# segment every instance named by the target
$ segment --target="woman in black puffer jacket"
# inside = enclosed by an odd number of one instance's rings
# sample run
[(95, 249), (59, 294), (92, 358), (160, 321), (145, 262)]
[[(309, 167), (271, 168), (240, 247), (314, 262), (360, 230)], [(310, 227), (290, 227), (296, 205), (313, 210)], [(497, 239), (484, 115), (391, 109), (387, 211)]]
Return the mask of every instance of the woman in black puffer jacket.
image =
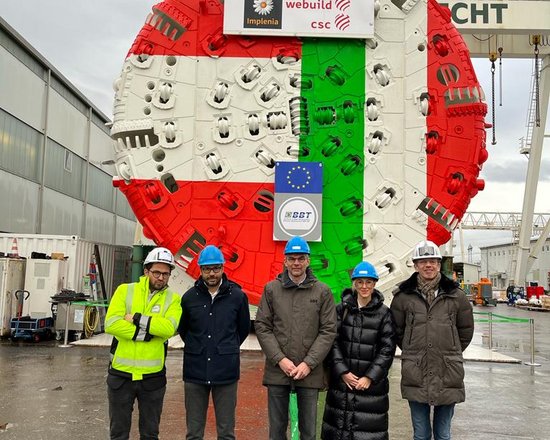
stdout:
[(325, 408), (321, 438), (325, 440), (388, 440), (389, 383), (388, 374), (395, 351), (395, 329), (393, 319), (389, 309), (384, 303), (383, 295), (374, 288), (378, 277), (376, 270), (370, 263), (361, 262), (355, 268), (352, 274), (352, 289), (345, 289), (342, 295), (342, 303), (337, 305), (337, 327), (338, 335), (326, 360), (330, 370), (330, 379)]

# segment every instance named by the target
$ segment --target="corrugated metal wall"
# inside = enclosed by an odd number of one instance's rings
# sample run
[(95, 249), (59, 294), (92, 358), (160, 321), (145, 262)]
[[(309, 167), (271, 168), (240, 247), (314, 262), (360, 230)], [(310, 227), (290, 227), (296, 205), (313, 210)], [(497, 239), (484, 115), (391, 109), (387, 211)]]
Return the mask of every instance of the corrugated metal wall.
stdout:
[(113, 188), (111, 181), (115, 168), (104, 163), (114, 156), (106, 118), (29, 46), (7, 27), (0, 24), (0, 131), (0, 205), (4, 208), (0, 220), (0, 232), (76, 235), (87, 240), (130, 246), (136, 224), (134, 216), (124, 196)]

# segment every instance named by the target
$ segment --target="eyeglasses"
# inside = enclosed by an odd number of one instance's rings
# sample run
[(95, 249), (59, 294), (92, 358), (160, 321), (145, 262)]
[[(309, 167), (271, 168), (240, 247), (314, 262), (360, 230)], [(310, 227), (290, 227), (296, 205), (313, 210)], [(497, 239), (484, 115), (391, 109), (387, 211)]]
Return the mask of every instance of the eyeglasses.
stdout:
[(439, 263), (440, 261), (439, 259), (435, 258), (426, 258), (424, 259), (417, 260), (416, 259), (415, 264), (422, 266), (427, 265), (435, 265)]
[(153, 270), (155, 271), (149, 271), (150, 274), (156, 279), (160, 279), (161, 277), (166, 278), (170, 277), (171, 273), (172, 272), (164, 272)]
[(371, 287), (375, 285), (375, 281), (371, 279), (357, 279), (353, 281), (355, 282), (356, 286), (361, 287), (365, 286), (366, 287)]
[(219, 265), (217, 266), (201, 266), (201, 271), (206, 274), (212, 272), (216, 274), (217, 274), (222, 270), (223, 266)]
[(302, 255), (301, 256), (295, 257), (291, 256), (287, 256), (286, 259), (289, 263), (293, 264), (293, 263), (297, 262), (302, 264), (306, 262), (307, 258), (306, 256)]

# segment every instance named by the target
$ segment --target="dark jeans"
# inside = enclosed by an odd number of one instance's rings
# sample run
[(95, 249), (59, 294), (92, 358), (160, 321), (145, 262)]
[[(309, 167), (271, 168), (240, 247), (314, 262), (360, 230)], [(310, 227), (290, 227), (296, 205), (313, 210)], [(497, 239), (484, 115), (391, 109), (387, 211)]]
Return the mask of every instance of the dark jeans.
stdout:
[(213, 401), (216, 420), (217, 440), (235, 440), (235, 417), (238, 382), (226, 385), (207, 385), (185, 382), (184, 387), (187, 431), (186, 440), (202, 440), (204, 436), (210, 392)]
[(117, 376), (109, 375), (107, 381), (110, 423), (110, 440), (129, 440), (134, 402), (137, 398), (139, 411), (139, 431), (141, 440), (158, 440), (159, 427), (166, 386), (165, 377), (138, 381), (134, 381)]
[[(430, 420), (431, 407), (429, 404), (409, 401), (414, 435), (414, 440), (430, 440), (432, 437), (432, 424)], [(449, 405), (444, 405), (434, 406), (433, 417), (433, 438), (436, 440), (451, 440), (451, 422), (454, 412), (454, 404)]]
[[(286, 440), (289, 415), (289, 409), (290, 387), (286, 386), (268, 385), (268, 392), (269, 440)], [(298, 424), (300, 435), (300, 440), (315, 440), (316, 436), (317, 405), (318, 397), (318, 389), (300, 387), (296, 387), (295, 390), (297, 395), (298, 411)]]

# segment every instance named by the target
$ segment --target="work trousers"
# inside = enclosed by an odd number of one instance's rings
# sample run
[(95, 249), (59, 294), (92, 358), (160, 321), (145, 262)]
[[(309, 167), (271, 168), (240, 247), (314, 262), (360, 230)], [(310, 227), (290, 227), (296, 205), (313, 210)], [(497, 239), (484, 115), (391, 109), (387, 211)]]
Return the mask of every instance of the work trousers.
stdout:
[(187, 431), (186, 440), (203, 440), (206, 422), (210, 393), (212, 396), (216, 420), (217, 440), (235, 440), (235, 415), (237, 400), (237, 392), (238, 382), (225, 385), (207, 385), (185, 382), (184, 389), (184, 396), (185, 402)]
[[(135, 381), (117, 376), (109, 375), (107, 382), (109, 406), (110, 426), (110, 440), (129, 440), (134, 402), (137, 398), (139, 413), (139, 424), (140, 440), (158, 440), (163, 401), (166, 389), (164, 378)], [(159, 382), (162, 386), (158, 387)]]
[[(291, 388), (289, 386), (268, 385), (268, 407), (269, 429), (269, 440), (287, 440), (287, 434), (289, 415), (289, 403)], [(298, 426), (300, 434), (300, 440), (316, 440), (316, 434), (318, 389), (312, 388), (296, 387), (295, 390), (297, 396), (298, 412)]]
[[(426, 403), (421, 403), (413, 401), (409, 401), (409, 403), (414, 434), (413, 440), (432, 440), (432, 424), (430, 420), (431, 410), (432, 406)], [(455, 403), (448, 405), (441, 405), (433, 406), (433, 440), (451, 440), (451, 421), (454, 414)]]

